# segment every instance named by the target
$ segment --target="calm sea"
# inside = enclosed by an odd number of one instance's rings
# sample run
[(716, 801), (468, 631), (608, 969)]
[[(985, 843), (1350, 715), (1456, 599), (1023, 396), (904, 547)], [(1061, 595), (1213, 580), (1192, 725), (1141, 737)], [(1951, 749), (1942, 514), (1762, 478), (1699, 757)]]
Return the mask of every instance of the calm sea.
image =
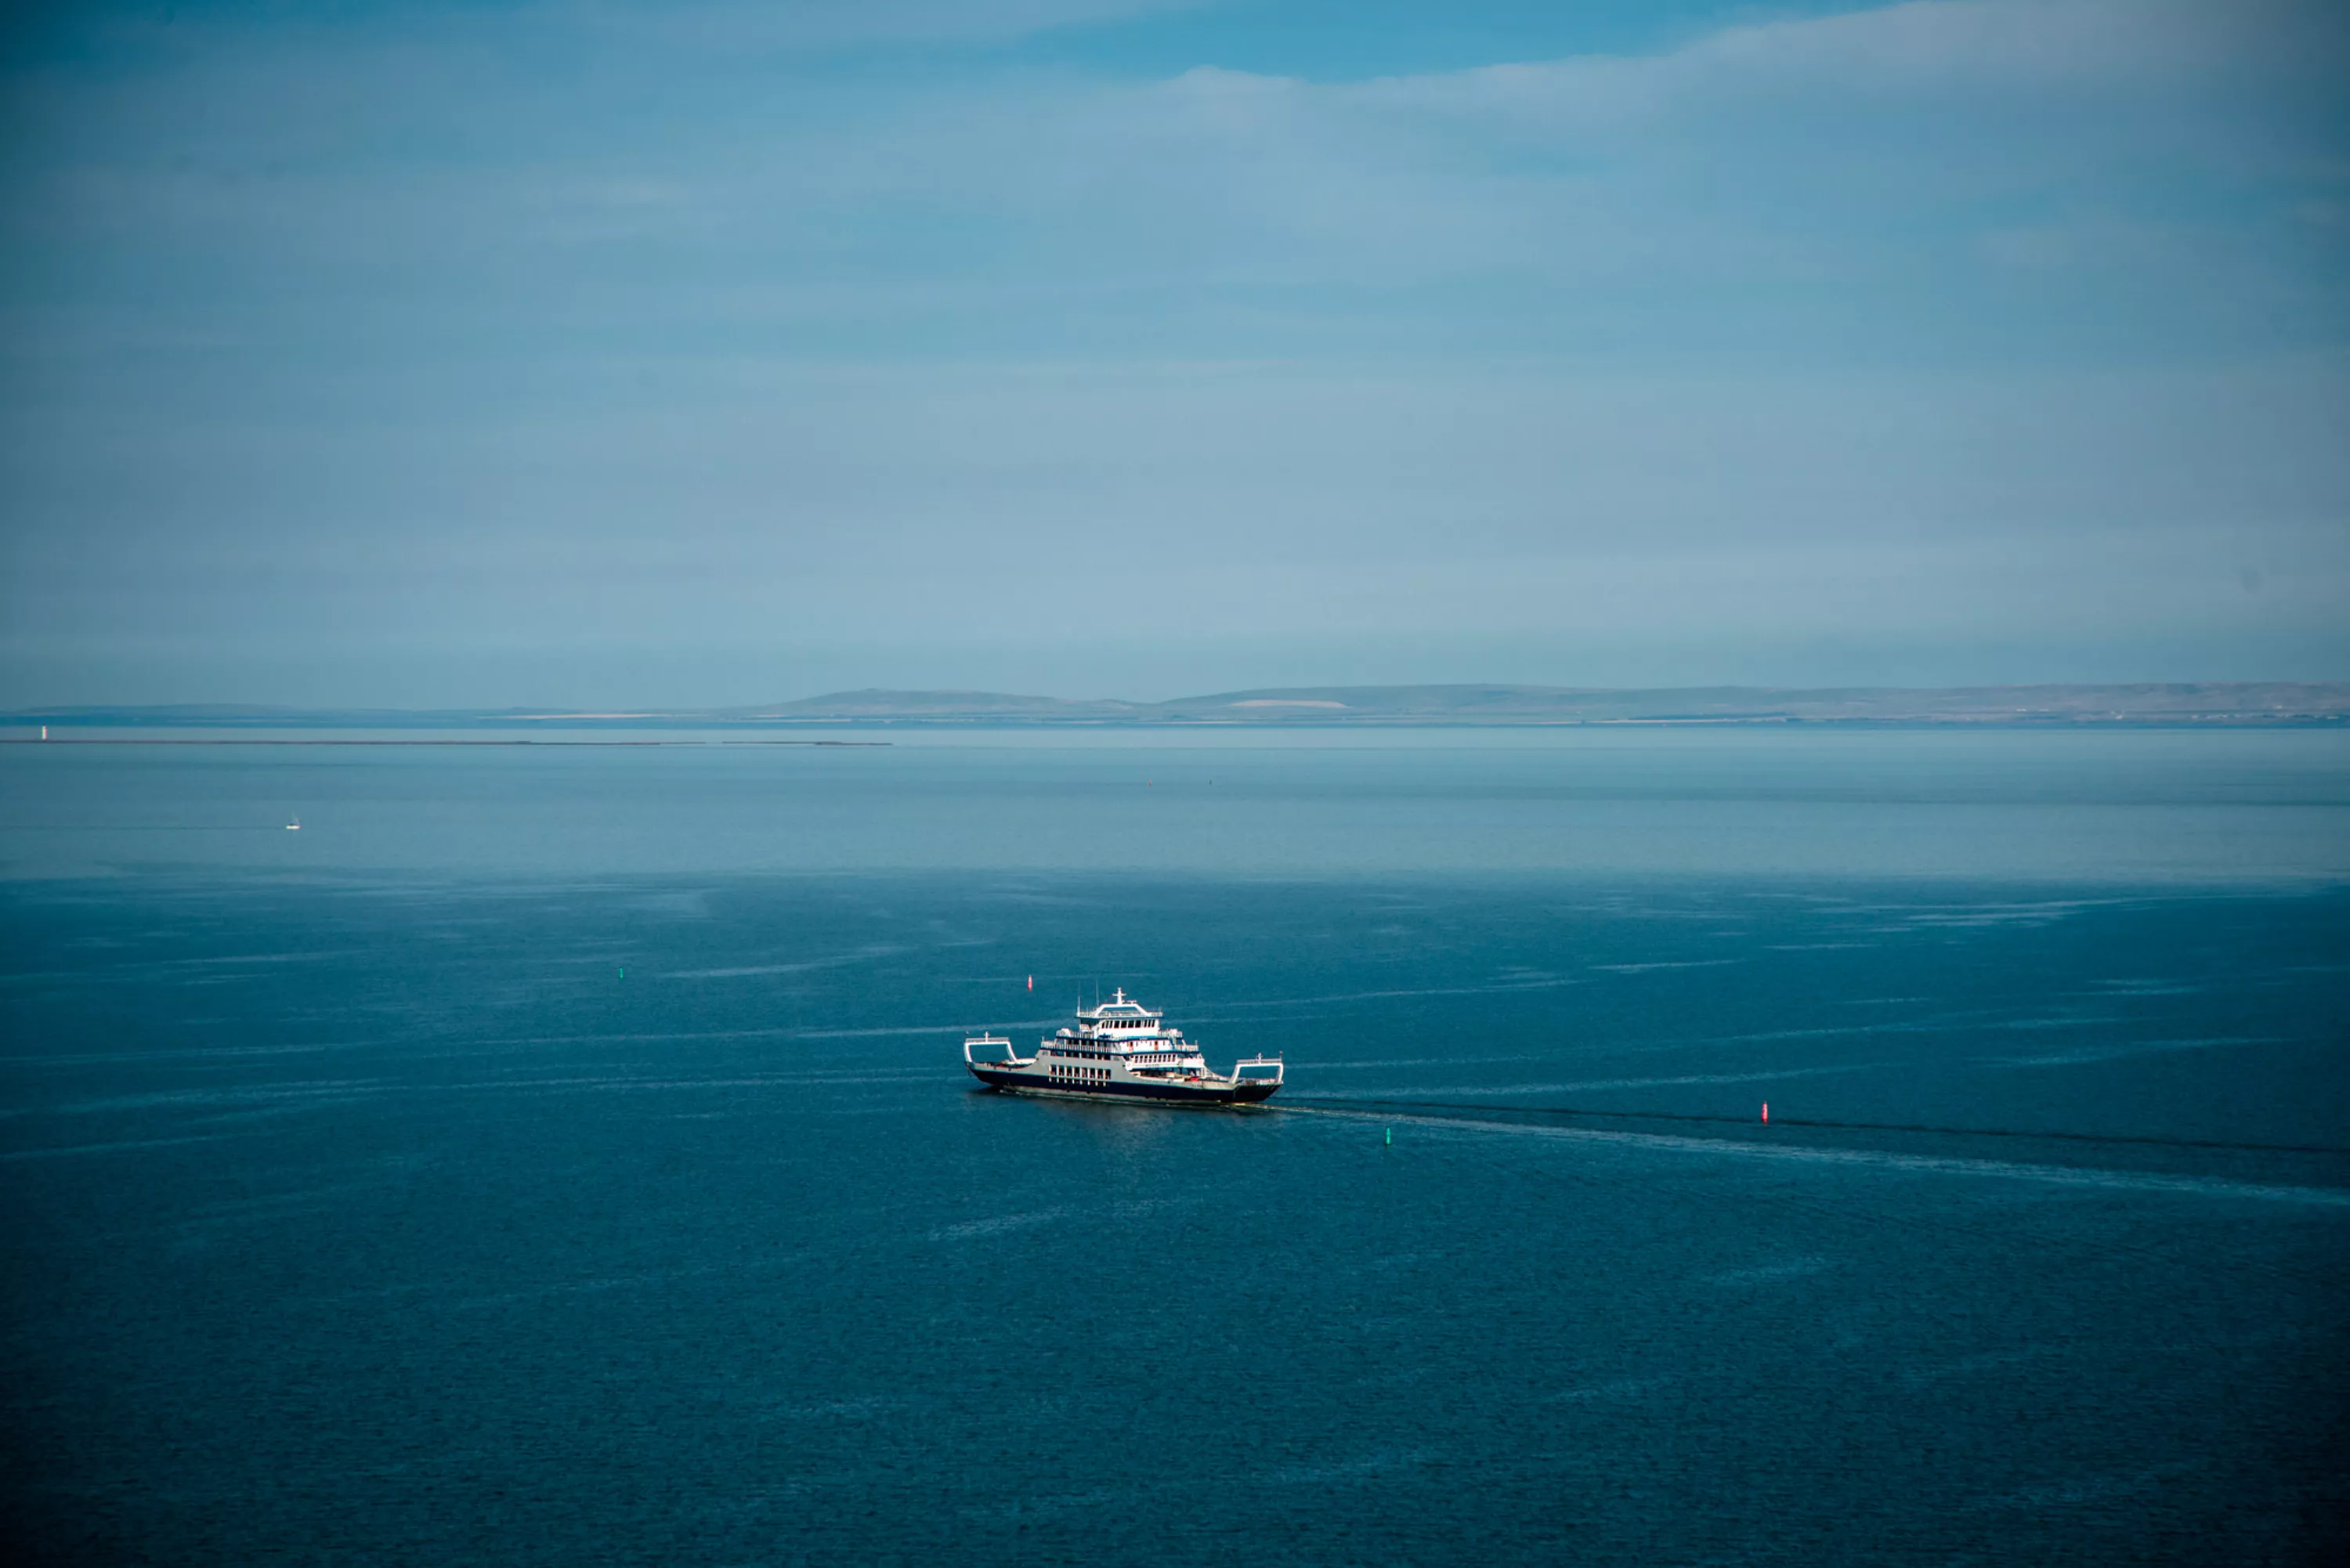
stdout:
[[(677, 744), (640, 747), (0, 746), (0, 1273), (8, 1368), (0, 1532), (36, 1561), (118, 1563), (2252, 1563), (2342, 1561), (2350, 1521), (2350, 734), (1614, 732), (834, 732), (888, 747)], [(1290, 1085), (1259, 1115), (1070, 1106), (975, 1094), (959, 1061), (964, 1030), (1034, 1034), (1121, 985), (1204, 1041), (1211, 1060), (1282, 1052)]]

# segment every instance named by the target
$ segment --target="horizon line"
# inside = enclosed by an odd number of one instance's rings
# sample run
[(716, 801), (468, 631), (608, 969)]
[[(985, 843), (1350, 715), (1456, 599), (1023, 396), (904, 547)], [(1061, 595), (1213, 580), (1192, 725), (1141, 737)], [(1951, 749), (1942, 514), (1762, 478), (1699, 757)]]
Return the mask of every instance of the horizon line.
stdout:
[(854, 722), (1019, 720), (1305, 722), (1632, 721), (1828, 720), (2201, 720), (2335, 721), (2350, 719), (2350, 680), (2149, 680), (1915, 686), (1721, 684), (1662, 686), (1555, 686), (1492, 681), (1263, 686), (1149, 701), (1111, 697), (1073, 698), (967, 688), (853, 688), (758, 703), (577, 707), (546, 704), (402, 706), (236, 701), (98, 702), (26, 706), (0, 712), (0, 722), (30, 724), (366, 721), (550, 723)]

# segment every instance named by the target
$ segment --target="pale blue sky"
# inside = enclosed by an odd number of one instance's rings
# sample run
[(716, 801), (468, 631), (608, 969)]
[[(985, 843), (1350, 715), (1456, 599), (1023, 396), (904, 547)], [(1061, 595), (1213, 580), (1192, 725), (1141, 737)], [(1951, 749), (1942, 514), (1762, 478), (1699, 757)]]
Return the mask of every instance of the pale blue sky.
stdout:
[(0, 703), (203, 701), (501, 705), (747, 702), (870, 683), (1155, 697), (1242, 685), (1356, 680), (1863, 683), (2350, 676), (2350, 11), (2333, 4), (1939, 0), (1895, 6), (1076, 0), (451, 4), (59, 5), (1, 34)]

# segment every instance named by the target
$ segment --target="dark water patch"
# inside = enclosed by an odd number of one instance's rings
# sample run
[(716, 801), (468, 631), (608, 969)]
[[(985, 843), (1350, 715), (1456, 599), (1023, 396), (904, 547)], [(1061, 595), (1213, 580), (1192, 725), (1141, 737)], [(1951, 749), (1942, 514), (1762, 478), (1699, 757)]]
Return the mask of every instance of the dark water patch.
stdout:
[(161, 1147), (171, 1147), (212, 1141), (224, 1135), (192, 1135), (163, 1138), (122, 1140), (114, 1142), (19, 1148), (0, 1151), (0, 1159), (19, 1160), (116, 1154)]

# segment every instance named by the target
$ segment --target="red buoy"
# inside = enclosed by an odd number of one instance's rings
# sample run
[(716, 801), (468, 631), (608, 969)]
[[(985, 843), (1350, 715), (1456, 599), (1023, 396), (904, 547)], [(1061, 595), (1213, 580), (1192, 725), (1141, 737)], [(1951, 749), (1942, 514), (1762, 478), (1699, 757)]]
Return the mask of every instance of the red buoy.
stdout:
[(1767, 1102), (1763, 1102), (1762, 1107), (1761, 1120), (1763, 1125), (1767, 1125), (1769, 1121), (1769, 1109)]

